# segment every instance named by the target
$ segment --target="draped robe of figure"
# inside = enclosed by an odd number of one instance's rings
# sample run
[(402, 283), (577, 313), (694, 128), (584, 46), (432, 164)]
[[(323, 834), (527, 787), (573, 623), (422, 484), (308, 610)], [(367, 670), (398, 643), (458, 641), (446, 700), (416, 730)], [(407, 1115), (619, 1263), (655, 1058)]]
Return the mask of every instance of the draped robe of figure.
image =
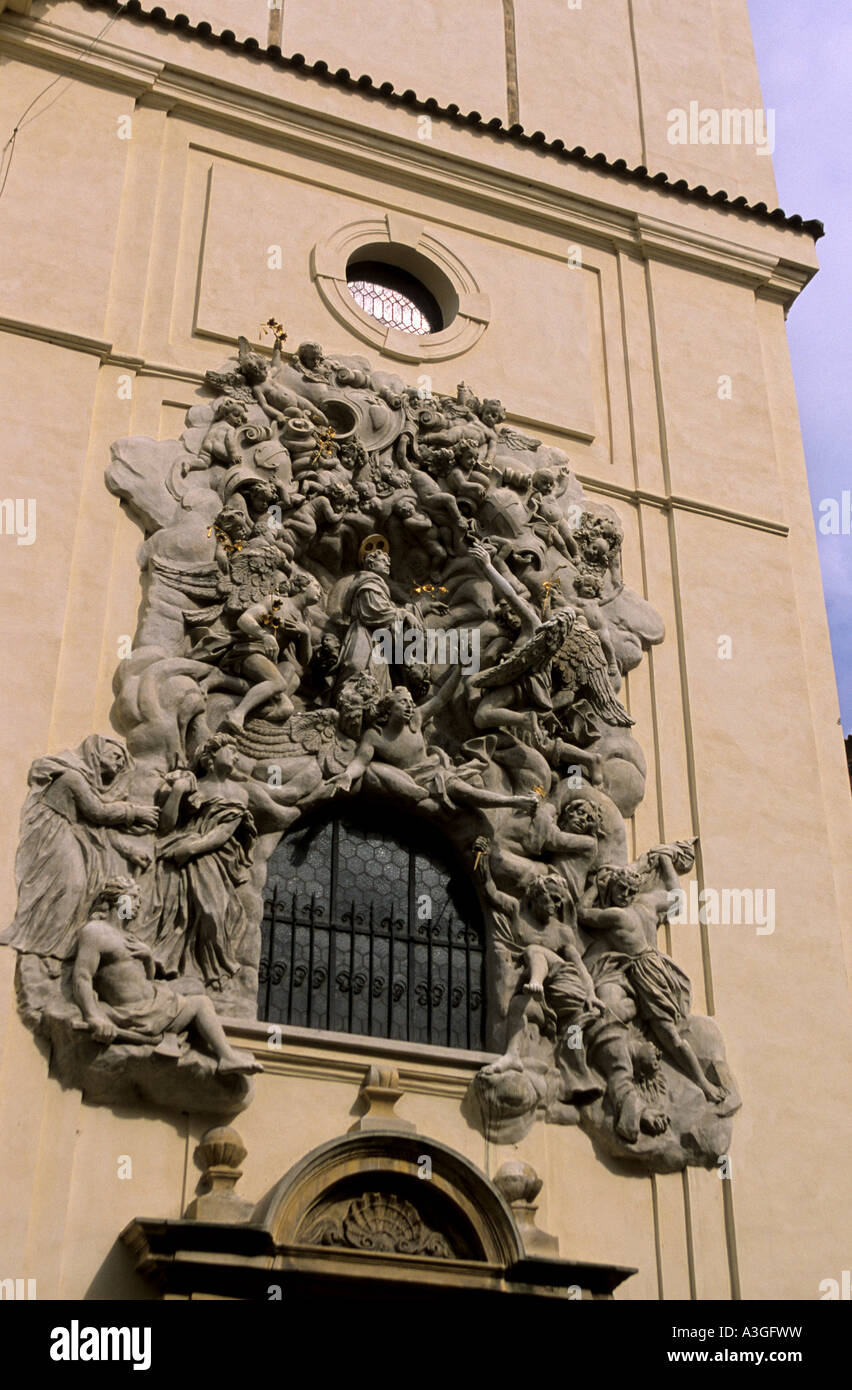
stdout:
[[(120, 742), (92, 734), (74, 751), (39, 758), (32, 764), (28, 778), (30, 789), (22, 814), (20, 839), (16, 859), (18, 902), (15, 918), (0, 940), (20, 951), (65, 959), (74, 954), (79, 931), (85, 923), (92, 902), (106, 879), (127, 871), (125, 861), (111, 838), (110, 827), (124, 828), (128, 825), (127, 806), (121, 795), (130, 759)], [(112, 781), (106, 777), (103, 762), (107, 750), (119, 748), (124, 764)]]
[[(152, 947), (164, 976), (195, 976), (214, 988), (221, 988), (227, 979), (237, 973), (240, 967), (236, 954), (247, 924), (245, 912), (236, 890), (249, 879), (252, 850), (256, 837), (253, 819), (244, 803), (222, 796), (204, 797), (202, 783), (197, 791), (186, 797), (183, 804), (190, 812), (189, 820), (158, 840), (155, 874), (153, 912), (158, 927)], [(230, 824), (231, 833), (221, 846), (190, 859), (182, 866), (162, 857), (163, 851), (192, 841)]]
[(342, 647), (336, 678), (336, 688), (340, 689), (347, 679), (362, 672), (368, 672), (376, 680), (380, 693), (388, 692), (392, 685), (390, 665), (374, 658), (373, 633), (380, 629), (393, 633), (397, 621), (402, 616), (392, 600), (387, 582), (381, 575), (368, 571), (362, 571), (354, 577), (347, 598), (347, 613), (349, 625)]

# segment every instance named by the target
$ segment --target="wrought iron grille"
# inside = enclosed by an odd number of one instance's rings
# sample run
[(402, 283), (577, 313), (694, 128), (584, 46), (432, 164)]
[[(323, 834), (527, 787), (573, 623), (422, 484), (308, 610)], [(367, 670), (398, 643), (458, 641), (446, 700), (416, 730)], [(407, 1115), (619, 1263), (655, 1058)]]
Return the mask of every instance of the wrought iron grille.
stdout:
[(484, 985), (481, 917), (466, 876), (450, 867), (441, 846), (424, 840), (424, 825), (395, 821), (393, 826), (338, 817), (284, 838), (268, 862), (259, 982), (259, 1016), (267, 1021), (464, 1048), (483, 1047)]
[(424, 335), (433, 331), (429, 320), (413, 301), (400, 291), (367, 280), (354, 280), (349, 282), (348, 288), (359, 307), (374, 318), (403, 332), (415, 335)]

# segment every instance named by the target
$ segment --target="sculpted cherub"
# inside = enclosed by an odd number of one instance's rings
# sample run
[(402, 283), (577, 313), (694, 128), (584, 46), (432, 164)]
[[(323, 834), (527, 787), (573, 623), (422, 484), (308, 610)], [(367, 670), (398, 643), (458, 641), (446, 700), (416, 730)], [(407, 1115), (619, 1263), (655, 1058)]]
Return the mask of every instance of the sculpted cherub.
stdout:
[(534, 533), (548, 545), (560, 551), (566, 558), (575, 559), (579, 553), (572, 526), (558, 500), (560, 493), (557, 489), (557, 484), (563, 481), (569, 470), (563, 469), (557, 474), (545, 469), (538, 469), (530, 476), (527, 503), (530, 526)]
[(610, 631), (601, 613), (599, 603), (602, 591), (602, 580), (599, 574), (587, 571), (576, 576), (574, 580), (574, 593), (571, 599), (571, 605), (579, 609), (583, 614), (589, 627), (597, 634), (607, 661), (609, 675), (615, 690), (620, 689), (621, 677), (613, 645)]
[[(447, 458), (456, 460), (467, 473), (476, 470), (475, 483), (487, 487), (489, 480), (488, 474), (500, 443), (495, 427), (505, 416), (500, 401), (487, 401), (480, 403), (461, 382), (455, 400), (445, 397), (433, 398), (429, 406), (419, 412), (419, 443), (421, 456), (428, 458), (435, 457), (435, 451), (448, 451)], [(455, 481), (468, 487), (471, 481), (463, 476)]]
[[(489, 475), (480, 467), (477, 448), (471, 440), (459, 439), (453, 445), (423, 446), (421, 456), (431, 475), (441, 481), (449, 492), (471, 511), (477, 510), (486, 496), (490, 481)], [(457, 426), (458, 431), (464, 426)]]
[(362, 359), (338, 361), (326, 357), (322, 345), (317, 342), (308, 341), (299, 345), (291, 361), (291, 368), (305, 380), (317, 384), (349, 388), (369, 392), (383, 401), (392, 409), (399, 409), (401, 404), (398, 394), (369, 369), (369, 365)]
[(455, 496), (443, 487), (422, 468), (410, 467), (409, 472), (409, 481), (421, 510), (434, 525), (441, 543), (448, 552), (456, 551), (460, 540), (467, 533), (467, 523), (460, 510)]
[(341, 528), (351, 491), (342, 483), (331, 484), (327, 491), (316, 491), (309, 497), (299, 494), (293, 500), (291, 508), (284, 512), (281, 523), (281, 537), (302, 554), (306, 554), (320, 530), (326, 541), (326, 550), (330, 544), (333, 548), (333, 554), (339, 562), (342, 550)]
[[(657, 928), (666, 920), (675, 892), (679, 890), (678, 871), (685, 872), (695, 860), (690, 843), (678, 842), (659, 846), (645, 857), (648, 867), (656, 871), (648, 878), (629, 866), (605, 866), (599, 869), (580, 906), (579, 919), (583, 928), (597, 937), (585, 957), (598, 992), (615, 1017), (625, 1022), (638, 1016), (663, 1051), (696, 1084), (711, 1103), (723, 1101), (726, 1091), (709, 1079), (683, 1031), (690, 1015), (691, 985), (686, 973), (657, 947)], [(595, 899), (603, 905), (593, 906)]]
[(241, 465), (243, 459), (239, 444), (239, 432), (247, 423), (247, 408), (243, 402), (232, 397), (226, 397), (217, 403), (213, 420), (205, 435), (196, 458), (185, 460), (182, 471), (184, 475), (192, 471), (219, 466), (226, 468)]
[(419, 507), (417, 494), (409, 485), (408, 475), (394, 470), (395, 475), (390, 486), (376, 485), (376, 495), (366, 500), (364, 506), (372, 516), (375, 527), (383, 533), (400, 542), (403, 548), (423, 550), (432, 565), (441, 565), (446, 558), (447, 552), (440, 539), (439, 533), (429, 516), (422, 513)]
[(156, 968), (152, 951), (129, 929), (140, 908), (140, 892), (133, 880), (119, 876), (105, 883), (95, 900), (80, 934), (72, 974), (72, 992), (94, 1040), (99, 1043), (126, 1042), (151, 1046), (161, 1044), (166, 1036), (190, 1031), (217, 1060), (219, 1074), (261, 1072), (262, 1068), (251, 1053), (232, 1048), (210, 1000), (204, 993), (181, 994), (171, 985), (155, 978)]
[(223, 508), (242, 508), (254, 523), (258, 521), (273, 508), (285, 506), (291, 494), (272, 476), (261, 477), (252, 466), (242, 464), (229, 470), (222, 482)]
[(230, 557), (235, 552), (239, 552), (247, 541), (252, 529), (252, 521), (244, 507), (239, 505), (232, 505), (221, 510), (216, 517), (210, 530), (215, 538), (215, 560), (221, 575), (226, 578), (230, 575)]
[(301, 375), (303, 379), (314, 383), (335, 385), (335, 374), (338, 368), (338, 363), (325, 358), (323, 347), (318, 342), (307, 341), (298, 345), (291, 361), (291, 367)]
[(579, 549), (582, 568), (593, 570), (603, 577), (608, 570), (615, 585), (621, 583), (621, 552), (623, 533), (619, 522), (615, 516), (584, 511), (573, 536)]
[(238, 340), (238, 355), (240, 374), (252, 391), (255, 398), (269, 418), (280, 421), (286, 418), (285, 412), (305, 413), (317, 424), (327, 427), (328, 421), (323, 413), (308, 398), (288, 389), (275, 378), (282, 361), (280, 343), (276, 342), (269, 367), (263, 355), (251, 351), (248, 341), (241, 336)]

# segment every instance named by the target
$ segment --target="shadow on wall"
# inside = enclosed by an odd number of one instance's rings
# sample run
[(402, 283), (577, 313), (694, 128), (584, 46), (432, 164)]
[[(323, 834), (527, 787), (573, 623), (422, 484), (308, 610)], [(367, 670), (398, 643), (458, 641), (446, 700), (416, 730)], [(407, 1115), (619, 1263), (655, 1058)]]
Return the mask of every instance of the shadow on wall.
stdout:
[(86, 1301), (130, 1300), (156, 1300), (159, 1296), (157, 1289), (134, 1270), (133, 1255), (117, 1238), (86, 1291), (84, 1297)]

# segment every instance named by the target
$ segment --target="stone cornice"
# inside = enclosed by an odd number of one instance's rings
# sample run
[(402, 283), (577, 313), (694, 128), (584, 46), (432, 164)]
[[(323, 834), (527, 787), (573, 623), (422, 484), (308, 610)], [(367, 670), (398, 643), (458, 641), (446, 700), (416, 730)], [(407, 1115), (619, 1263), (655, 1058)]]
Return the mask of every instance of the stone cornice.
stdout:
[(732, 199), (724, 189), (711, 193), (704, 185), (690, 186), (685, 179), (673, 180), (663, 170), (653, 174), (644, 166), (629, 168), (625, 159), (610, 160), (604, 153), (589, 154), (582, 145), (568, 149), (562, 139), (550, 140), (542, 130), (528, 134), (518, 122), (507, 127), (499, 116), (487, 120), (478, 112), (462, 113), (454, 102), (444, 107), (434, 98), (420, 99), (412, 89), (399, 93), (389, 81), (378, 85), (368, 73), (354, 79), (345, 67), (332, 72), (323, 60), (310, 65), (300, 53), (285, 57), (276, 44), (264, 49), (255, 38), (239, 40), (231, 29), (216, 33), (206, 20), (193, 25), (185, 14), (169, 16), (161, 6), (146, 11), (138, 0), (128, 0), (122, 5), (115, 0), (81, 0), (87, 7), (117, 13), (136, 22), (182, 33), (204, 44), (222, 47), (270, 64), (295, 71), (324, 84), (333, 84), (381, 101), (486, 133), (496, 140), (506, 140), (561, 160), (599, 169), (620, 180), (649, 185), (677, 198), (740, 213), (750, 218), (804, 232), (816, 240), (824, 235), (824, 225), (817, 219), (805, 219), (799, 214), (788, 215), (781, 207), (770, 210), (763, 201), (751, 205), (745, 195)]
[[(345, 68), (331, 74), (326, 63), (308, 64), (300, 53), (286, 58), (275, 45), (265, 49), (254, 39), (238, 40), (229, 29), (217, 35), (206, 21), (193, 26), (185, 16), (168, 17), (160, 6), (148, 12), (135, 0), (121, 6), (114, 0), (79, 0), (85, 7), (114, 12), (115, 16), (181, 35), (206, 46), (216, 47), (364, 97), (425, 115), (553, 158), (647, 188), (682, 202), (715, 207), (725, 213), (741, 214), (751, 220), (805, 233), (815, 240), (825, 234), (821, 221), (788, 215), (779, 207), (770, 212), (764, 203), (750, 205), (745, 197), (731, 199), (723, 189), (711, 195), (702, 185), (691, 189), (685, 180), (672, 181), (663, 171), (652, 175), (643, 165), (630, 170), (623, 159), (610, 160), (602, 152), (591, 156), (580, 145), (568, 150), (562, 140), (549, 140), (541, 131), (528, 135), (519, 124), (507, 128), (498, 117), (485, 121), (477, 111), (465, 115), (453, 104), (442, 108), (433, 97), (422, 100), (411, 90), (398, 94), (391, 83), (376, 85), (368, 75), (354, 80)], [(253, 103), (245, 99), (245, 89), (135, 53), (106, 41), (87, 48), (85, 64), (79, 63), (76, 76), (94, 78), (104, 85), (125, 90), (151, 104), (173, 108), (175, 102), (214, 106), (219, 117), (230, 107), (236, 124), (243, 124), (252, 106), (268, 120), (272, 109), (278, 114), (288, 104), (260, 97)], [(2, 46), (26, 60), (25, 49), (43, 65), (57, 70), (81, 57), (82, 41), (70, 31), (21, 18), (3, 25)], [(372, 139), (395, 145), (398, 152), (405, 143), (372, 129)], [(546, 183), (530, 185), (528, 178), (517, 180), (523, 187), (546, 187)]]
[[(137, 102), (265, 146), (288, 148), (377, 181), (401, 183), (429, 196), (467, 203), (509, 225), (532, 226), (573, 243), (578, 238), (645, 259), (667, 260), (749, 286), (759, 297), (775, 299), (787, 308), (816, 271), (813, 264), (760, 251), (753, 247), (610, 203), (585, 191), (572, 190), (450, 150), (432, 151), (419, 142), (285, 100), (103, 41), (94, 46), (70, 30), (19, 19), (0, 24), (0, 48), (23, 61), (35, 61), (53, 71), (66, 71), (73, 62), (76, 77), (130, 93)], [(194, 147), (208, 150), (197, 138)]]

